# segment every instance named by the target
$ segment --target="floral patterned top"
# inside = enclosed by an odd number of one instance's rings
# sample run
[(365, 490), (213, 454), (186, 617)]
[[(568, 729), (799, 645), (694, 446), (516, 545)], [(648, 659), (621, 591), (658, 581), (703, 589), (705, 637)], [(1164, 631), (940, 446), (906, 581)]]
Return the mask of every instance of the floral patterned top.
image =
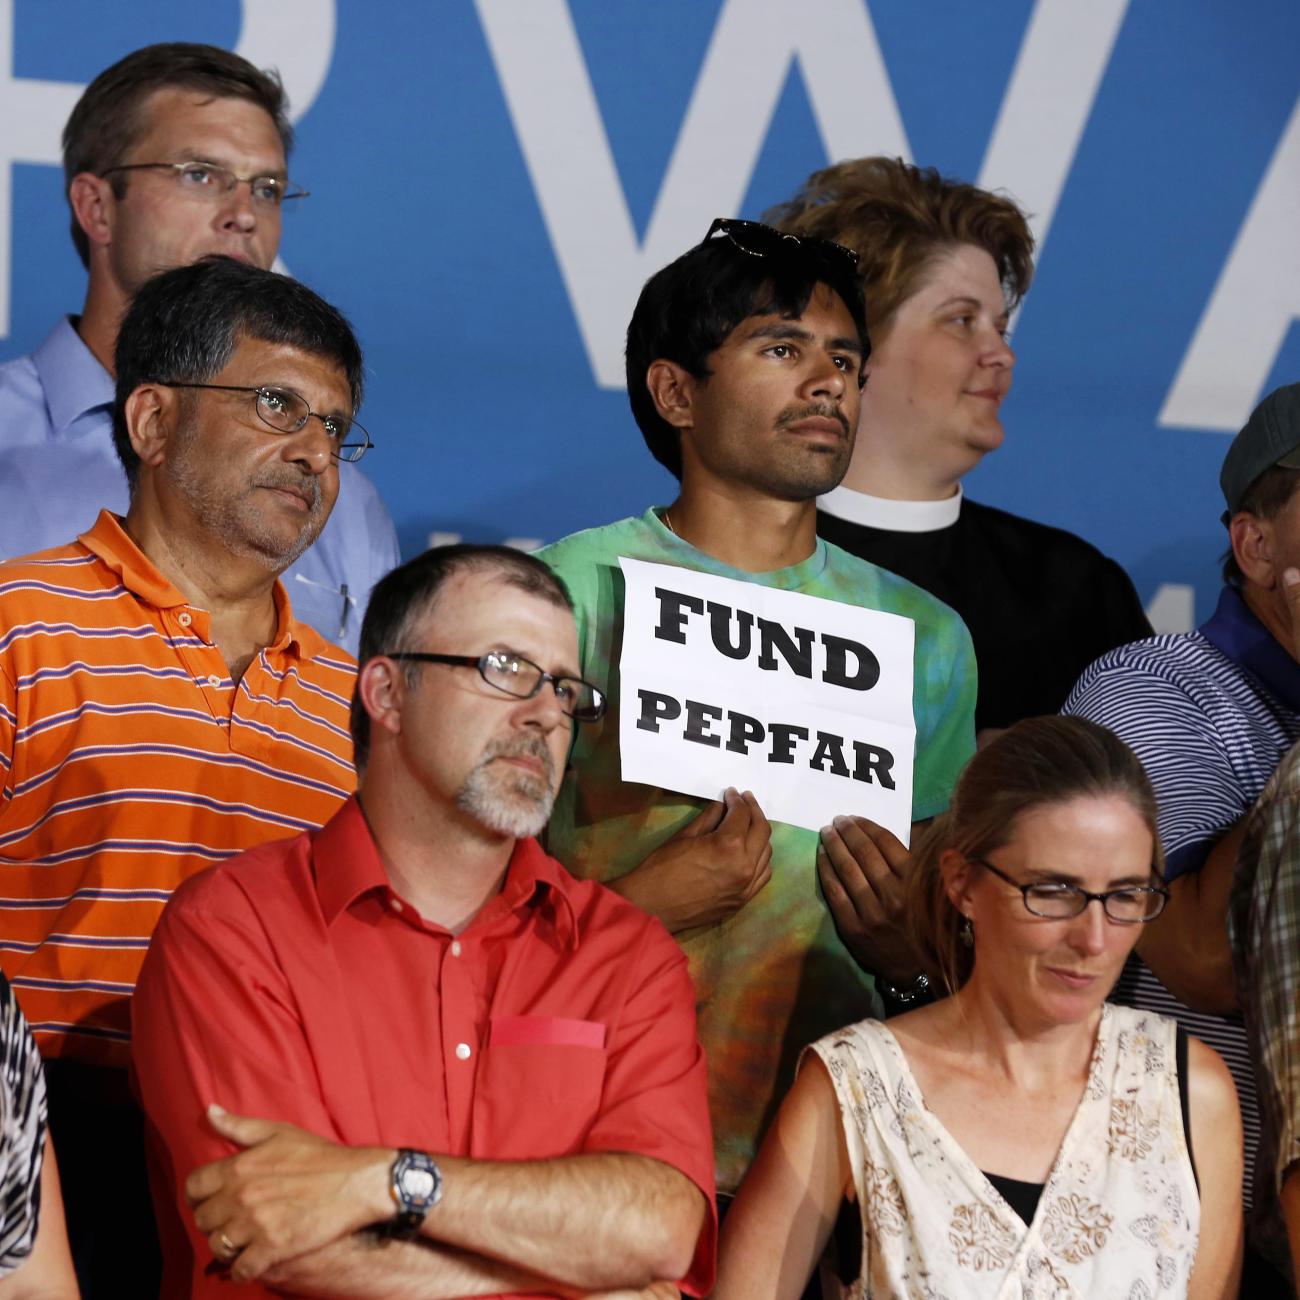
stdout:
[(1185, 1297), (1198, 1239), (1200, 1203), (1183, 1127), (1175, 1063), (1175, 1022), (1155, 1014), (1104, 1004), (1087, 1083), (1030, 1225), (1026, 1226), (926, 1105), (898, 1042), (882, 1023), (868, 1020), (828, 1036), (812, 1045), (829, 1071), (837, 1095), (863, 1223), (863, 1271), (848, 1292), (849, 1300), (1150, 1300), (1156, 1297)]

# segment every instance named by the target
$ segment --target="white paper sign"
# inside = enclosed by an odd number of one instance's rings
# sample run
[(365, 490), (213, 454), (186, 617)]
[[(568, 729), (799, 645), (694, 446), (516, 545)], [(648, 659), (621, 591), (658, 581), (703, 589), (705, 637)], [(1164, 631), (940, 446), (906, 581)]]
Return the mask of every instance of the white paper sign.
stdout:
[(667, 565), (621, 558), (626, 588), (620, 679), (621, 779), (714, 799), (728, 786), (752, 791), (768, 818), (816, 830), (841, 814), (860, 814), (884, 826), (907, 844), (911, 820), (915, 726), (912, 706), (915, 623), (909, 618)]

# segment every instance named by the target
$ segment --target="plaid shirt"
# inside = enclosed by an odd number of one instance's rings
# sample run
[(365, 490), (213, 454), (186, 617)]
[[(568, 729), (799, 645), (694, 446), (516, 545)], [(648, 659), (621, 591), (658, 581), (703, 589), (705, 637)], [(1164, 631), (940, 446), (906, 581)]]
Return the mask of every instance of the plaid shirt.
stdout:
[(1300, 748), (1298, 744), (1284, 759), (1252, 811), (1236, 866), (1229, 912), (1229, 930), (1240, 1002), (1244, 1010), (1255, 1068), (1262, 1130), (1257, 1165), (1252, 1232), (1258, 1245), (1278, 1267), (1290, 1274), (1289, 1252), (1277, 1196), (1285, 1177), (1300, 1158)]

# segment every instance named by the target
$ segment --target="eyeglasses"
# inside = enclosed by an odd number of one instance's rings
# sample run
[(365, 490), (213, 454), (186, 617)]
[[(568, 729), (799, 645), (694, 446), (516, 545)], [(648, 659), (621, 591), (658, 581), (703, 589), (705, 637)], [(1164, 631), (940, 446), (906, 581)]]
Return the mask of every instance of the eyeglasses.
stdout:
[(1021, 884), (985, 859), (973, 858), (971, 862), (984, 868), (1021, 892), (1026, 909), (1034, 916), (1047, 919), (1070, 919), (1082, 914), (1092, 900), (1100, 901), (1108, 919), (1119, 924), (1133, 924), (1149, 922), (1161, 914), (1170, 896), (1166, 888), (1155, 886), (1128, 886), (1096, 893), (1066, 882), (1048, 881)]
[(374, 444), (367, 430), (356, 420), (343, 416), (325, 416), (311, 410), (306, 400), (296, 393), (282, 388), (265, 386), (238, 386), (183, 382), (151, 381), (170, 388), (207, 390), (253, 394), (256, 413), (263, 423), (277, 432), (287, 434), (302, 430), (308, 418), (315, 418), (321, 421), (333, 443), (331, 454), (335, 460), (353, 463), (359, 461)]
[(593, 685), (579, 678), (550, 674), (522, 656), (502, 651), (491, 651), (477, 657), (417, 652), (394, 652), (386, 656), (395, 660), (423, 662), (476, 668), (483, 680), (496, 689), (514, 697), (524, 699), (534, 698), (547, 681), (552, 684), (562, 712), (580, 722), (595, 722), (603, 716), (606, 708), (605, 694)]
[(715, 218), (701, 243), (708, 243), (717, 233), (726, 236), (735, 247), (750, 256), (759, 257), (781, 256), (796, 253), (810, 254), (837, 268), (843, 273), (856, 274), (859, 261), (858, 253), (836, 242), (815, 236), (805, 236), (788, 233), (762, 223), (732, 218)]
[(241, 176), (229, 169), (213, 163), (192, 160), (183, 162), (148, 162), (119, 165), (106, 169), (101, 175), (140, 170), (170, 170), (174, 173), (176, 184), (186, 193), (202, 199), (219, 201), (239, 184), (248, 183), (253, 202), (263, 206), (277, 208), (285, 201), (309, 197), (309, 192), (288, 179), (270, 175)]

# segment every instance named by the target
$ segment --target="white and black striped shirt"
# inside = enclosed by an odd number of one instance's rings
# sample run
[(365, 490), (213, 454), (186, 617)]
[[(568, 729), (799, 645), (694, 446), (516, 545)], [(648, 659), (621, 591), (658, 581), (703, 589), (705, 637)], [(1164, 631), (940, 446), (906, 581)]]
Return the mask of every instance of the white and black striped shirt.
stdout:
[[(1168, 880), (1200, 867), (1214, 843), (1249, 811), (1285, 754), (1300, 737), (1300, 666), (1248, 609), (1236, 588), (1226, 587), (1213, 616), (1195, 632), (1154, 637), (1110, 651), (1084, 671), (1062, 712), (1088, 718), (1115, 731), (1138, 754), (1153, 784), (1158, 802), (1158, 827), (1167, 857)], [(1179, 1002), (1135, 955), (1123, 972), (1112, 999), (1120, 1003), (1173, 1016), (1191, 1033), (1221, 1052), (1236, 1082), (1241, 1103), (1246, 1152), (1246, 1206), (1260, 1129), (1255, 1086), (1242, 1015), (1222, 1016), (1193, 1012)]]

